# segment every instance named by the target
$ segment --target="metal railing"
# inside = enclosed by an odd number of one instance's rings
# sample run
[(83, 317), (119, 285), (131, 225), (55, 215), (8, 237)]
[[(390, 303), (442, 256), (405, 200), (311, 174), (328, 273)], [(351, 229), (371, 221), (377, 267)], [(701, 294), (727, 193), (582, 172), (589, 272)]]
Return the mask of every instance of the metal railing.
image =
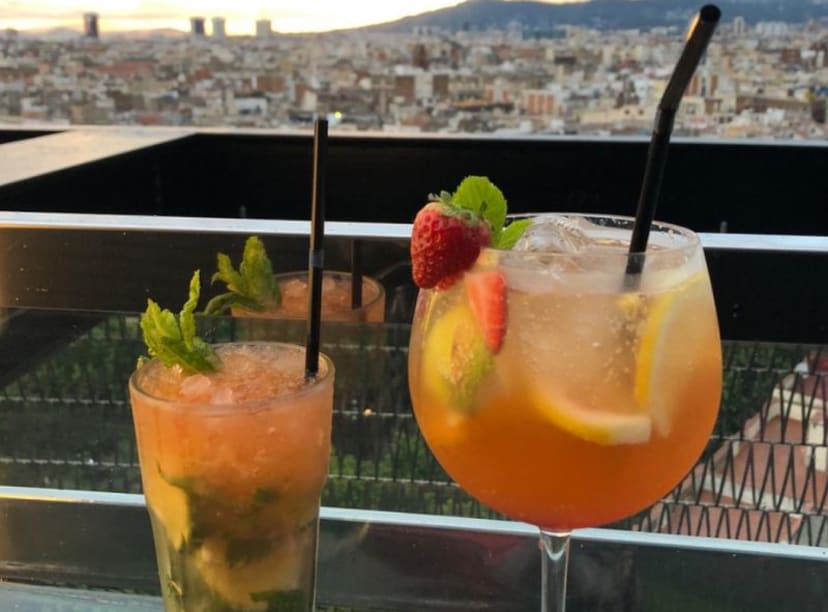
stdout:
[[(818, 439), (808, 424), (826, 422), (828, 415), (819, 393), (826, 387), (822, 375), (794, 372), (805, 356), (821, 349), (813, 346), (726, 342), (724, 388), (719, 419), (705, 454), (691, 473), (663, 502), (620, 526), (639, 530), (825, 546), (828, 535), (828, 476), (824, 454), (827, 447), (823, 428)], [(143, 348), (135, 315), (111, 315), (40, 363), (0, 388), (0, 469), (4, 484), (139, 493), (141, 489), (126, 383)], [(476, 517), (498, 516), (469, 497), (447, 477), (426, 446), (412, 414), (407, 385), (407, 324), (330, 324), (325, 326), (323, 348), (339, 365), (330, 474), (322, 502), (331, 506)], [(257, 336), (301, 341), (304, 328), (300, 323), (261, 322)], [(237, 340), (250, 330), (230, 318), (213, 322), (207, 333), (215, 341)]]
[[(178, 303), (192, 268), (211, 269), (217, 250), (238, 251), (246, 234), (261, 233), (284, 270), (304, 263), (308, 223), (8, 213), (0, 216), (0, 239), (5, 239), (15, 265), (8, 267), (2, 305), (8, 306), (5, 332), (0, 338), (0, 356), (14, 354), (0, 370), (0, 474), (5, 484), (139, 493), (140, 483), (125, 382), (143, 349), (134, 312), (142, 308), (148, 293), (163, 303)], [(800, 325), (807, 342), (767, 342), (770, 324), (746, 329), (741, 317), (753, 307), (752, 292), (735, 293), (730, 282), (761, 273), (765, 256), (794, 268), (804, 256), (811, 259), (811, 270), (828, 260), (828, 238), (736, 235), (703, 235), (725, 340), (724, 390), (719, 420), (705, 455), (687, 477), (663, 502), (617, 526), (637, 530), (825, 546), (828, 484), (824, 454), (826, 409), (822, 400), (821, 320)], [(353, 239), (369, 254), (367, 272), (379, 277), (388, 295), (386, 324), (328, 324), (323, 331), (324, 348), (340, 365), (335, 403), (334, 448), (323, 503), (333, 506), (476, 517), (496, 517), (451, 482), (425, 445), (412, 414), (407, 385), (407, 343), (415, 290), (407, 266), (407, 226), (331, 223), (328, 232), (333, 266), (345, 268)], [(205, 332), (215, 340), (235, 339), (251, 331), (231, 318), (204, 320)], [(302, 343), (305, 331), (300, 323), (264, 321), (256, 333)], [(796, 314), (796, 296), (782, 294), (772, 307)], [(65, 247), (65, 257), (55, 259), (55, 242)], [(809, 275), (798, 272), (804, 287)], [(795, 286), (797, 275), (785, 280)]]
[[(0, 303), (5, 314), (0, 342), (0, 484), (27, 488), (0, 491), (0, 512), (26, 541), (2, 549), (0, 575), (11, 579), (153, 590), (155, 583), (146, 515), (138, 497), (109, 497), (115, 493), (137, 493), (141, 489), (125, 383), (142, 349), (135, 316), (150, 295), (169, 305), (179, 304), (192, 269), (211, 270), (217, 250), (239, 253), (245, 236), (260, 233), (283, 270), (305, 264), (307, 223), (252, 220), (216, 220), (0, 213), (0, 243), (5, 245)], [(825, 599), (826, 492), (825, 421), (823, 356), (828, 338), (820, 313), (828, 288), (813, 278), (828, 267), (828, 240), (816, 237), (703, 235), (725, 344), (724, 392), (720, 417), (706, 452), (685, 480), (659, 504), (607, 531), (580, 534), (573, 558), (573, 598), (584, 609), (704, 609), (711, 601), (728, 609), (812, 609)], [(411, 412), (406, 373), (408, 332), (415, 293), (407, 266), (407, 226), (331, 223), (328, 234), (332, 267), (347, 268), (351, 242), (357, 240), (365, 251), (366, 272), (380, 278), (388, 295), (385, 324), (328, 324), (323, 330), (324, 350), (334, 355), (339, 370), (330, 474), (323, 499), (329, 521), (322, 526), (339, 534), (322, 547), (340, 554), (321, 564), (321, 589), (329, 603), (362, 609), (421, 610), (425, 600), (431, 609), (529, 609), (535, 606), (537, 549), (529, 532), (480, 505), (449, 480), (424, 444)], [(215, 340), (234, 339), (251, 332), (229, 317), (202, 320), (203, 332)], [(72, 574), (79, 557), (100, 544), (99, 561), (112, 567), (93, 580), (85, 573)], [(268, 321), (256, 332), (302, 341), (302, 324)], [(67, 524), (82, 531), (74, 545), (66, 540)], [(753, 586), (733, 586), (736, 576), (750, 575)], [(119, 529), (132, 525), (127, 551)], [(704, 540), (669, 539), (675, 535), (715, 536)], [(380, 514), (375, 511), (404, 511), (404, 516)], [(45, 549), (63, 537), (59, 551)], [(366, 564), (351, 567), (352, 554)], [(28, 488), (51, 489), (41, 495)]]
[[(536, 529), (514, 522), (347, 509), (322, 508), (317, 592), (322, 612), (343, 612), (342, 608), (364, 611), (483, 610), (514, 612), (539, 609), (540, 571)], [(828, 590), (824, 577), (828, 555), (825, 550), (808, 547), (636, 533), (587, 528), (574, 533), (567, 609), (588, 612), (616, 610), (732, 610), (785, 611), (822, 609)], [(149, 522), (141, 495), (133, 495), (0, 487), (0, 513), (8, 527), (28, 537), (0, 539), (0, 576), (15, 581), (151, 592), (158, 588)], [(112, 600), (128, 609), (143, 609), (133, 599)]]

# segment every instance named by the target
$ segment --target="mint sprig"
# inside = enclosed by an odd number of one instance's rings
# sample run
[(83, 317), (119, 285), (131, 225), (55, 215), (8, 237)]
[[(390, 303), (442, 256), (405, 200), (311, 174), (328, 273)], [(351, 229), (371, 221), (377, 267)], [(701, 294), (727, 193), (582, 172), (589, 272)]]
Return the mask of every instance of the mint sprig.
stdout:
[(507, 226), (503, 228), (498, 237), (497, 244), (493, 245), (496, 248), (503, 250), (509, 250), (513, 248), (525, 231), (532, 223), (532, 219), (525, 218), (514, 221)]
[(479, 176), (467, 176), (460, 184), (453, 194), (444, 191), (434, 198), (446, 204), (472, 211), (487, 221), (491, 231), (491, 248), (507, 250), (512, 248), (526, 229), (532, 222), (528, 219), (515, 221), (504, 227), (507, 214), (507, 201), (501, 190), (487, 177)]
[(217, 270), (211, 278), (211, 284), (220, 281), (225, 283), (227, 291), (212, 298), (207, 304), (204, 313), (210, 315), (220, 314), (233, 307), (238, 307), (248, 310), (262, 311), (280, 306), (281, 297), (278, 285), (274, 277), (272, 265), (261, 240), (254, 235), (247, 239), (239, 269), (235, 269), (229, 256), (223, 253), (217, 255)]
[(200, 294), (200, 272), (196, 269), (190, 281), (188, 299), (177, 316), (169, 310), (163, 309), (153, 300), (149, 299), (147, 309), (140, 319), (140, 326), (150, 357), (157, 357), (167, 368), (178, 364), (186, 374), (213, 372), (218, 369), (220, 362), (218, 356), (209, 344), (196, 335), (195, 312)]

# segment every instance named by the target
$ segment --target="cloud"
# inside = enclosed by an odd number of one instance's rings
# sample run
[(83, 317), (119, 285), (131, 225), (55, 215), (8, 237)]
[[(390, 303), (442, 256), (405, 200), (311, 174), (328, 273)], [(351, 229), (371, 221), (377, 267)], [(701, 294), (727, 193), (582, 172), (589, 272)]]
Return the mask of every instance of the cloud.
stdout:
[[(61, 21), (75, 19), (85, 12), (98, 12), (102, 18), (139, 20), (140, 19), (155, 20), (176, 19), (182, 17), (182, 4), (196, 4), (191, 2), (181, 3), (177, 7), (170, 2), (162, 2), (155, 0), (48, 0), (29, 0), (24, 2), (19, 0), (6, 0), (0, 7), (0, 20), (8, 21), (42, 19)], [(189, 14), (185, 9), (184, 14)]]
[(69, 23), (79, 22), (82, 13), (91, 11), (99, 14), (103, 30), (109, 27), (120, 29), (119, 24), (145, 22), (177, 24), (186, 23), (188, 17), (198, 15), (206, 17), (223, 16), (230, 22), (252, 24), (256, 18), (271, 18), (275, 29), (281, 31), (303, 31), (350, 27), (394, 19), (404, 15), (457, 4), (460, 0), (358, 0), (352, 3), (341, 0), (137, 0), (0, 0), (0, 27), (36, 22)]
[(184, 18), (195, 15), (253, 19), (266, 16), (274, 18), (314, 20), (335, 16), (346, 19), (353, 15), (375, 15), (386, 17), (432, 9), (457, 3), (459, 0), (365, 0), (348, 3), (340, 0), (238, 0), (128, 0), (1, 0), (0, 19), (6, 20), (43, 19), (67, 19), (78, 18), (82, 13), (91, 11), (99, 13), (101, 19), (144, 19), (151, 20)]

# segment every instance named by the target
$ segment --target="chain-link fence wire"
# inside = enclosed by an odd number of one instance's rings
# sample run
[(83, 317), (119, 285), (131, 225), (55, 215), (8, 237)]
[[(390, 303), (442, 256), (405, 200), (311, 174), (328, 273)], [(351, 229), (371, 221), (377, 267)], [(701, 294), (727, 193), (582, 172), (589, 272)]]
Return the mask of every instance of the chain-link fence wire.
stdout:
[[(724, 386), (721, 413), (707, 449), (689, 475), (657, 505), (615, 526), (629, 529), (824, 546), (828, 540), (828, 502), (825, 389), (820, 347), (727, 341), (724, 346)], [(99, 324), (0, 388), (0, 484), (139, 493), (141, 485), (126, 383), (144, 349), (135, 315), (104, 316)], [(323, 351), (331, 355), (337, 367), (330, 476), (322, 497), (324, 505), (499, 519), (496, 513), (474, 500), (448, 478), (426, 446), (412, 414), (407, 381), (408, 324), (379, 325), (333, 324), (323, 326)], [(303, 343), (305, 330), (302, 323), (265, 321), (250, 325), (218, 317), (203, 330), (212, 341), (271, 338)]]

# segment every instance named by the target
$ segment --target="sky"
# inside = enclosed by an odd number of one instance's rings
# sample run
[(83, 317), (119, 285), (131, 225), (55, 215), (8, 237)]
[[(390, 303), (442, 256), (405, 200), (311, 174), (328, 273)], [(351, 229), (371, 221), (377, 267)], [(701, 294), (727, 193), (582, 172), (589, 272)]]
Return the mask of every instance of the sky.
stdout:
[[(0, 0), (0, 29), (39, 30), (61, 26), (82, 29), (82, 13), (97, 12), (102, 35), (108, 31), (165, 28), (189, 30), (189, 16), (202, 16), (206, 18), (208, 34), (211, 29), (209, 21), (212, 16), (226, 17), (227, 34), (253, 34), (255, 19), (270, 18), (275, 31), (284, 32), (317, 31), (353, 27), (394, 20), (406, 16), (459, 4), (459, 0)], [(540, 0), (548, 2), (574, 1), (570, 0)]]

